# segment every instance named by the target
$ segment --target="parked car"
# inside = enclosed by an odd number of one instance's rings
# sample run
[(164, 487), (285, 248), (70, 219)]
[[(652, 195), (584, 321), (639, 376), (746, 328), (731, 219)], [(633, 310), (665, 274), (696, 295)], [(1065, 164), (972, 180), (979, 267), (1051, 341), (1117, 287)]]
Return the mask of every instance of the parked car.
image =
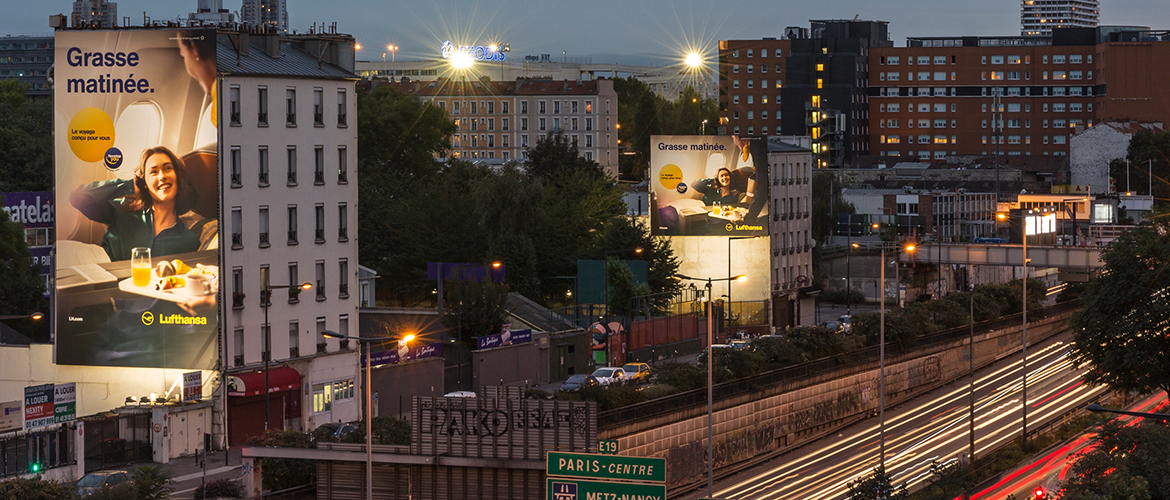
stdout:
[(645, 363), (628, 363), (623, 365), (622, 369), (627, 377), (634, 381), (649, 379), (651, 376), (651, 367)]
[(829, 330), (834, 333), (839, 333), (843, 332), (843, 328), (840, 323), (833, 321), (823, 322), (820, 326)]
[(840, 315), (837, 321), (841, 326), (843, 333), (847, 334), (847, 335), (852, 333), (851, 329), (852, 325), (851, 320), (851, 315)]
[(741, 351), (750, 351), (753, 349), (749, 341), (745, 340), (734, 340), (730, 342), (730, 345), (733, 349)]
[(113, 471), (99, 471), (86, 474), (77, 484), (77, 490), (78, 496), (85, 497), (106, 489), (114, 488), (119, 486), (132, 484), (130, 473), (124, 470), (115, 470)]
[(583, 388), (600, 385), (598, 381), (592, 374), (576, 374), (570, 376), (560, 387), (560, 391), (577, 391)]
[(626, 375), (624, 370), (619, 367), (603, 367), (595, 370), (592, 375), (603, 386), (626, 380)]

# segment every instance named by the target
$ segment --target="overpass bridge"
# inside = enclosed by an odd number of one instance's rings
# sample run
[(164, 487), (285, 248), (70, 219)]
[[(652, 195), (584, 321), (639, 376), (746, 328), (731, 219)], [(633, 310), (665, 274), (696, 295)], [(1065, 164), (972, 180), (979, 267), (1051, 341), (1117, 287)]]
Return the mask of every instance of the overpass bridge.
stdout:
[[(1019, 244), (955, 243), (925, 243), (917, 246), (912, 256), (906, 252), (900, 252), (899, 257), (900, 262), (912, 262), (931, 264), (965, 264), (976, 265), (1021, 266), (1023, 257), (1023, 246)], [(1027, 252), (1030, 266), (1037, 268), (1055, 267), (1065, 271), (1084, 273), (1094, 271), (1103, 266), (1101, 254), (1104, 247), (1086, 246), (1044, 246), (1028, 245)]]

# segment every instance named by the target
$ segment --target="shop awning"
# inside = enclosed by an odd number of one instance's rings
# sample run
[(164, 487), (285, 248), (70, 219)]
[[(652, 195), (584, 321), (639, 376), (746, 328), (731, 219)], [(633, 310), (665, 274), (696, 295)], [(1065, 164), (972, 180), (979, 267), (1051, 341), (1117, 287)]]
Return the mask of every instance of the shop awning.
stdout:
[[(263, 371), (234, 374), (228, 376), (228, 395), (242, 397), (255, 396), (264, 394), (265, 375)], [(297, 389), (299, 389), (301, 382), (301, 376), (295, 369), (288, 367), (277, 367), (269, 370), (268, 377), (268, 389), (269, 393)]]

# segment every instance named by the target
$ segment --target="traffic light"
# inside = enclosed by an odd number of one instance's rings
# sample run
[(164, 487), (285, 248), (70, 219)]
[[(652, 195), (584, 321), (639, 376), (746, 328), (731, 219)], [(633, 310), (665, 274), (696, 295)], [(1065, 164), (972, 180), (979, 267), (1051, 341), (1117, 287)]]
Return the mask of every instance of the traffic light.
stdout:
[(1047, 498), (1047, 492), (1043, 486), (1038, 486), (1034, 492), (1033, 498), (1036, 500), (1043, 500)]
[(40, 464), (36, 462), (31, 462), (29, 468), (30, 466), (30, 472), (34, 473), (38, 473), (41, 469), (41, 465)]

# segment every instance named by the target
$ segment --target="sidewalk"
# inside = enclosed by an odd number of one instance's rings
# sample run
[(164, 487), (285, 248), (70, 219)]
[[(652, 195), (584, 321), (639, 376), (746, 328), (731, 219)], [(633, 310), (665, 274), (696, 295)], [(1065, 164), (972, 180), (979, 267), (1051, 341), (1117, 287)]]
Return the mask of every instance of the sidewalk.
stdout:
[[(133, 471), (135, 467), (157, 465), (168, 471), (174, 482), (172, 486), (173, 490), (169, 498), (186, 500), (193, 498), (194, 490), (201, 485), (204, 477), (203, 469), (193, 456), (189, 456), (171, 460), (168, 464), (139, 463), (126, 466), (124, 470)], [(241, 461), (241, 451), (239, 447), (231, 450), (225, 455), (224, 451), (212, 452), (206, 463), (206, 482), (224, 478), (235, 479), (240, 477)]]

